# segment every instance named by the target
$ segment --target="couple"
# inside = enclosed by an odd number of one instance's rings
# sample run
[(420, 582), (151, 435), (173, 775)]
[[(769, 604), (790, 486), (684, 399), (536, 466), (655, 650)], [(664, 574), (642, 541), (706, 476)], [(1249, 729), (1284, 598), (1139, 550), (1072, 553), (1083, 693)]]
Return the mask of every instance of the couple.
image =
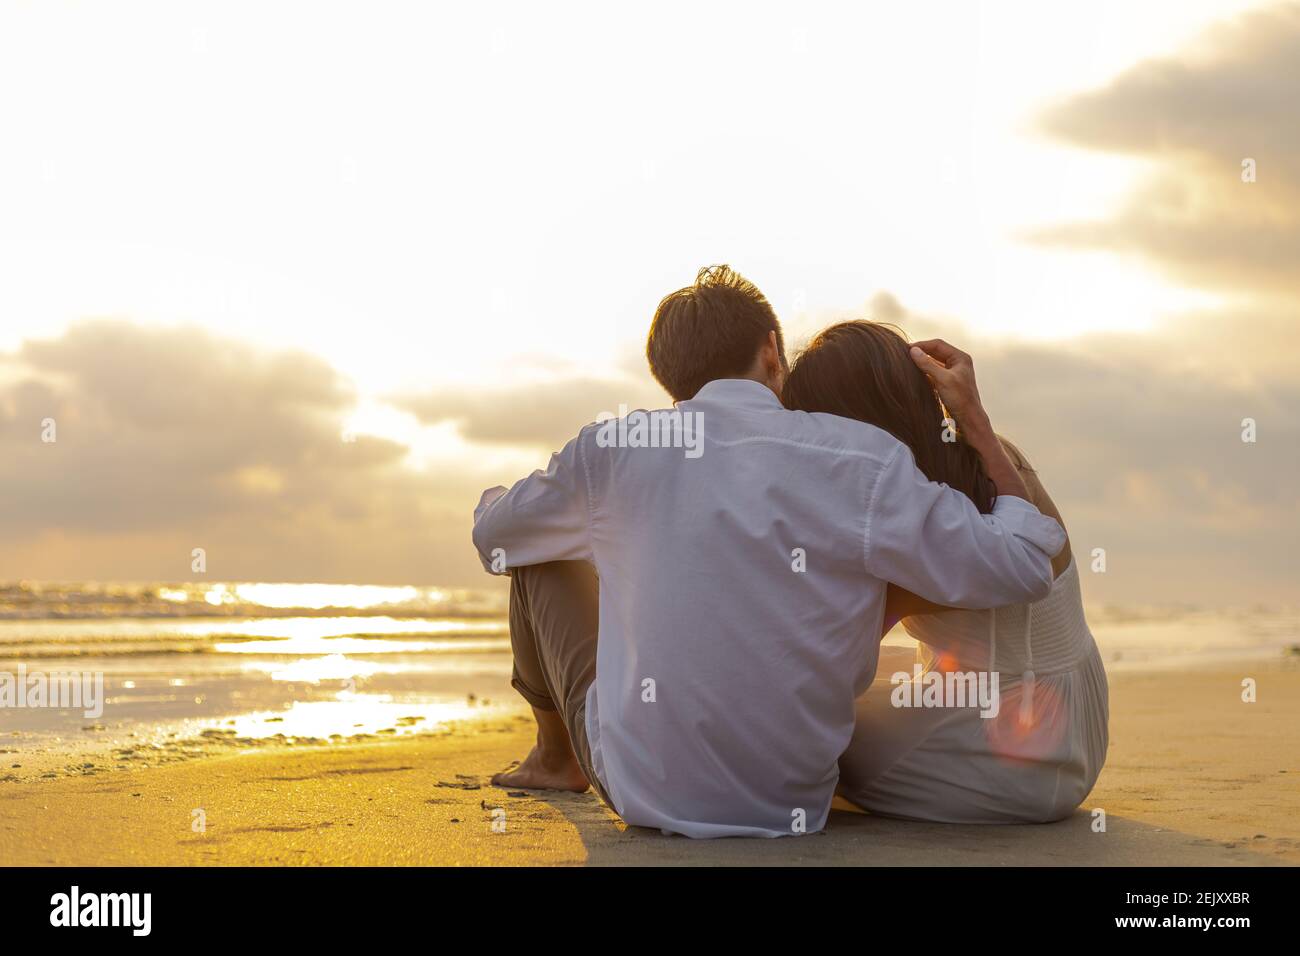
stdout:
[[(725, 266), (702, 270), (693, 285), (666, 296), (656, 311), (646, 347), (651, 371), (699, 431), (695, 451), (602, 440), (600, 423), (587, 426), (540, 470), (512, 486), (487, 490), (476, 511), (473, 540), (487, 569), (511, 575), (509, 618), (516, 688), (532, 707), (538, 724), (537, 744), (521, 765), (493, 779), (505, 787), (583, 791), (590, 784), (627, 823), (695, 837), (791, 835), (822, 829), (836, 793), (869, 812), (910, 819), (977, 823), (1050, 821), (1071, 813), (1091, 789), (1107, 751), (1107, 691), (1104, 670), (1083, 616), (1078, 575), (1058, 513), (1023, 454), (997, 436), (979, 400), (971, 358), (939, 339), (911, 346), (888, 326), (852, 321), (827, 328), (788, 368), (778, 318), (757, 288)], [(964, 671), (997, 680), (1000, 708), (899, 705), (899, 688), (873, 683), (884, 633), (899, 619), (920, 644), (919, 684)]]

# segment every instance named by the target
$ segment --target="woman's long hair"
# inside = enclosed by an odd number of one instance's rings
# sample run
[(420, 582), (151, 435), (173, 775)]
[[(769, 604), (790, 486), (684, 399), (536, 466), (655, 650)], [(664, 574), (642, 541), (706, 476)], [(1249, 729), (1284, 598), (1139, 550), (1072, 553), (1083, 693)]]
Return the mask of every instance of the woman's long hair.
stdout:
[(933, 481), (944, 483), (969, 497), (983, 514), (991, 511), (996, 492), (977, 453), (957, 435), (955, 441), (944, 441), (944, 411), (928, 379), (910, 358), (908, 342), (896, 327), (876, 322), (852, 321), (835, 324), (820, 332), (798, 356), (785, 381), (782, 400), (788, 408), (810, 412), (824, 412), (852, 418), (877, 426), (909, 447), (920, 471)]

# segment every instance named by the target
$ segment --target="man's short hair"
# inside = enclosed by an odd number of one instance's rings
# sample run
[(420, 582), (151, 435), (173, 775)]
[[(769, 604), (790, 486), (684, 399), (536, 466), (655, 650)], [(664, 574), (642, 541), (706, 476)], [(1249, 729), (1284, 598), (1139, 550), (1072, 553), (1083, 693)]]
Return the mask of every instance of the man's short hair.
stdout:
[(700, 269), (694, 284), (667, 295), (658, 305), (647, 340), (646, 353), (652, 374), (676, 402), (692, 398), (709, 380), (742, 377), (750, 371), (769, 332), (774, 332), (783, 363), (785, 359), (781, 328), (773, 309), (757, 287), (725, 264)]

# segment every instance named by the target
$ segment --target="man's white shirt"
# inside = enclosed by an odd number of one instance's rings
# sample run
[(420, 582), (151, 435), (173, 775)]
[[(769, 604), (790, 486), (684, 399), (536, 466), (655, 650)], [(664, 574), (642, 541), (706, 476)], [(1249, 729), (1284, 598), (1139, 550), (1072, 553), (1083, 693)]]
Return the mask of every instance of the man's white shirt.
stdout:
[(475, 513), (474, 542), (489, 571), (559, 560), (592, 561), (600, 579), (597, 676), (588, 693), (586, 719), (594, 769), (625, 822), (698, 837), (790, 835), (824, 827), (838, 776), (837, 761), (852, 736), (855, 699), (874, 678), (888, 582), (935, 602), (955, 607), (984, 608), (1040, 599), (1051, 587), (1050, 559), (1066, 542), (1062, 527), (1020, 498), (999, 496), (990, 515), (981, 515), (964, 494), (925, 479), (905, 446), (881, 429), (847, 418), (786, 410), (771, 390), (753, 380), (727, 379), (712, 381), (675, 411), (692, 416), (702, 436), (692, 458), (679, 447), (610, 447), (610, 429), (590, 424), (541, 470), (504, 489), (488, 489)]

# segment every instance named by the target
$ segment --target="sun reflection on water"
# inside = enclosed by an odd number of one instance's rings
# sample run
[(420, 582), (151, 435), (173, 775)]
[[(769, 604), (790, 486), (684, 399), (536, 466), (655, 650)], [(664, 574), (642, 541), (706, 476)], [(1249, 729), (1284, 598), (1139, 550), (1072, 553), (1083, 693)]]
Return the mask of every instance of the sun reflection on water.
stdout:
[(312, 701), (296, 701), (284, 710), (247, 713), (226, 722), (221, 727), (238, 737), (260, 739), (281, 736), (302, 740), (338, 739), (364, 735), (393, 735), (423, 732), (457, 721), (504, 715), (509, 709), (503, 702), (482, 702), (467, 698), (412, 702), (395, 700), (389, 695), (357, 694), (343, 691), (334, 700)]
[(269, 640), (256, 640), (214, 644), (214, 649), (220, 653), (271, 655), (320, 655), (343, 654), (368, 655), (374, 654), (462, 652), (469, 653), (503, 651), (510, 649), (508, 638), (470, 638), (422, 641), (404, 640), (382, 640), (360, 637), (337, 637), (315, 634), (302, 634)]
[(415, 600), (421, 592), (413, 587), (392, 587), (361, 585), (248, 583), (235, 585), (233, 590), (237, 600), (271, 608), (306, 608), (317, 609), (331, 607), (363, 609), (385, 604), (401, 604)]
[(24, 591), (6, 605), (0, 594), (0, 659), (42, 660), (53, 666), (65, 660), (104, 671), (109, 719), (90, 727), (76, 714), (38, 710), (17, 729), (53, 746), (64, 740), (95, 744), (123, 759), (153, 760), (203, 748), (349, 740), (448, 729), (451, 724), (515, 715), (521, 707), (510, 686), (510, 648), (506, 616), (498, 596), (426, 587), (218, 582), (172, 583), (128, 585), (72, 585), (43, 588), (35, 605)]
[(344, 681), (375, 676), (379, 674), (394, 674), (404, 672), (415, 672), (423, 669), (421, 664), (409, 664), (379, 663), (352, 659), (340, 654), (331, 654), (324, 657), (301, 658), (290, 662), (249, 661), (244, 664), (245, 671), (266, 673), (273, 681), (318, 684), (324, 681)]

